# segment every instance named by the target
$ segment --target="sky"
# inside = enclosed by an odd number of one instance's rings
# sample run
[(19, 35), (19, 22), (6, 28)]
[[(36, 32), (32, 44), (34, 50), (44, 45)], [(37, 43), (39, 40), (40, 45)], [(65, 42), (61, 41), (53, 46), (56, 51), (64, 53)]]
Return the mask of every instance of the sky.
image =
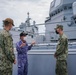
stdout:
[[(51, 4), (52, 0), (0, 0), (0, 29), (2, 26), (2, 20), (3, 20), (8, 17), (13, 19), (14, 21), (15, 27), (17, 27), (22, 23), (20, 22), (25, 22), (25, 21), (27, 17), (27, 12), (31, 13), (30, 14), (31, 20), (31, 24), (33, 20), (34, 21), (35, 20), (37, 24), (42, 23), (44, 23), (47, 16), (48, 17), (49, 16), (50, 2)], [(39, 31), (41, 31), (41, 32), (45, 30), (46, 29), (42, 26), (43, 27), (39, 27)]]

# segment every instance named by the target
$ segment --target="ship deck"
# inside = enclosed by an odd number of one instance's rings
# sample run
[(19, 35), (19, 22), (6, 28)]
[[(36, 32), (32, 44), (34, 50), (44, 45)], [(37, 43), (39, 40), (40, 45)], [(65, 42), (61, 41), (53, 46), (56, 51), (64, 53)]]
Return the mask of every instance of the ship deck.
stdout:
[[(42, 44), (39, 45), (43, 45), (43, 47), (41, 46), (42, 47), (37, 46), (40, 48), (35, 47), (31, 48), (33, 49), (29, 51), (28, 54), (28, 75), (55, 75), (55, 69), (56, 59), (54, 58), (54, 54), (56, 49), (55, 48), (53, 44), (52, 46), (48, 48), (44, 48), (47, 47)], [(70, 44), (69, 45), (69, 49), (67, 63), (68, 61), (68, 75), (76, 75), (76, 66), (74, 66), (76, 63), (76, 44), (74, 43)], [(18, 64), (14, 65), (13, 66), (13, 75), (17, 75), (17, 69), (18, 71), (17, 65)], [(16, 58), (17, 60), (17, 53), (15, 48), (15, 52)]]

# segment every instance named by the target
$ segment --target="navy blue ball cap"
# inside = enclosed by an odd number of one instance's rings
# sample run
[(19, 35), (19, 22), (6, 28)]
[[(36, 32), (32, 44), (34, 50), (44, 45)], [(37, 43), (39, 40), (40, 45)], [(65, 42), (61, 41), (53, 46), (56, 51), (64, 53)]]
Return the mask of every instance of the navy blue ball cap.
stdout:
[(28, 34), (29, 33), (25, 33), (24, 31), (20, 33), (20, 36), (27, 36)]

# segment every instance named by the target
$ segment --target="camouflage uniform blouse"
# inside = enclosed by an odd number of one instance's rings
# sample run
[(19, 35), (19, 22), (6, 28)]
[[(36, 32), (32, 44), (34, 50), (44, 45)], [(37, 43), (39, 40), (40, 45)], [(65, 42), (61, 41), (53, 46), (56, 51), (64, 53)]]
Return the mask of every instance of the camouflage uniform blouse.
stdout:
[(56, 53), (55, 54), (57, 58), (57, 60), (66, 60), (68, 53), (68, 40), (65, 34), (64, 34), (60, 36), (56, 50)]
[(9, 32), (5, 30), (2, 30), (0, 33), (0, 70), (11, 69), (12, 67), (12, 63), (14, 62), (15, 58), (15, 56), (13, 50), (14, 50), (13, 47), (13, 41), (11, 36)]

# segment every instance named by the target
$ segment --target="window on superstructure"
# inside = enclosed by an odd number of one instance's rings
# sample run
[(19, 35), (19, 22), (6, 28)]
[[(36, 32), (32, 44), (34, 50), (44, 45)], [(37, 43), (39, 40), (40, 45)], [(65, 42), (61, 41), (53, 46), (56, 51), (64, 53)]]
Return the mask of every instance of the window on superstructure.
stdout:
[(53, 15), (54, 14), (50, 15), (53, 16)]
[(75, 25), (76, 23), (76, 17), (75, 15), (74, 19)]
[(64, 15), (63, 20), (65, 21), (67, 19)]
[(60, 13), (60, 12), (59, 8), (57, 12)]
[(63, 9), (59, 9), (57, 10), (51, 14), (50, 13), (50, 17), (52, 17), (59, 13), (63, 11)]
[(68, 9), (72, 9), (72, 6), (69, 6)]
[(64, 10), (67, 10), (67, 6), (64, 6)]
[(64, 9), (60, 9), (61, 13), (63, 10)]
[(76, 25), (76, 21), (75, 19), (75, 23)]
[(55, 17), (55, 12), (53, 14)]
[(51, 37), (51, 39), (54, 39), (54, 37)]
[(57, 10), (55, 13), (57, 14)]
[(53, 17), (51, 15), (50, 13), (50, 17)]

